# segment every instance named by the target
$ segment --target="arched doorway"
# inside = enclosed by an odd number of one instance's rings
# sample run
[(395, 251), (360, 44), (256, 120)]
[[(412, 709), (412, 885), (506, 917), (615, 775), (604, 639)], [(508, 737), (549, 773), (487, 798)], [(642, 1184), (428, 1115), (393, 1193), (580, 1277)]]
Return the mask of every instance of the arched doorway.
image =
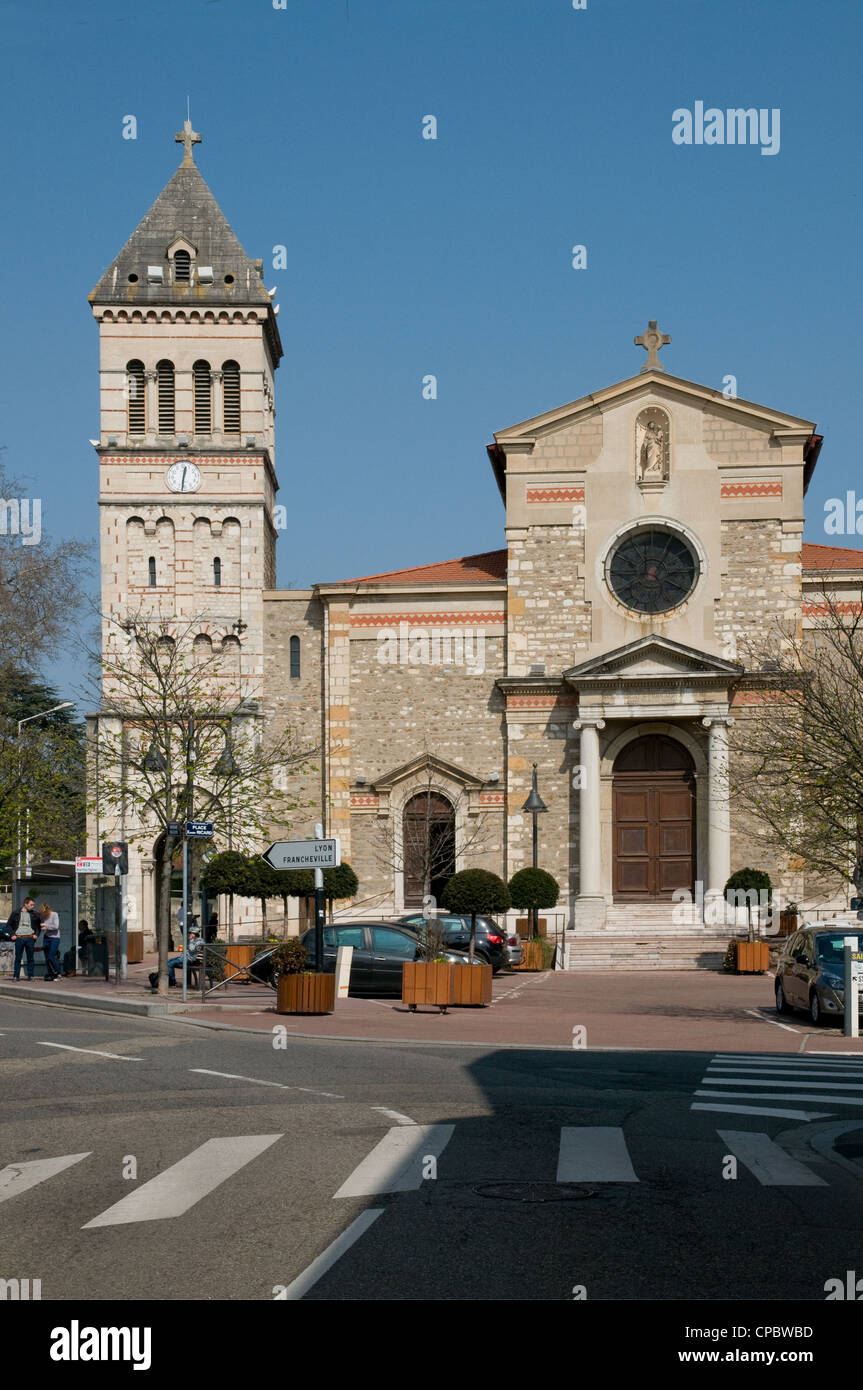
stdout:
[(626, 746), (616, 758), (613, 771), (612, 825), (613, 841), (613, 892), (615, 901), (670, 901), (675, 890), (693, 891), (695, 874), (695, 782), (693, 761), (687, 750), (677, 741), (660, 733), (638, 738)]
[(428, 893), (438, 901), (445, 885), (455, 871), (455, 812), (451, 803), (441, 794), (429, 790), (413, 795), (404, 806), (402, 831), (404, 886), (404, 908), (422, 906), (424, 896)]

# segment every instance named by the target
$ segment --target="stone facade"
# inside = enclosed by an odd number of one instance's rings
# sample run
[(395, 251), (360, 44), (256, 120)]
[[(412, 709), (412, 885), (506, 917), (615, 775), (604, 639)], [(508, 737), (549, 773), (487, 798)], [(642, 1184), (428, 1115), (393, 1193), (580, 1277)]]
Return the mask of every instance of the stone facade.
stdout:
[[(532, 860), (532, 821), (523, 810), (534, 770), (546, 809), (539, 817), (539, 861), (561, 884), (558, 922), (577, 935), (604, 930), (627, 905), (638, 920), (639, 902), (670, 912), (673, 888), (719, 896), (730, 870), (746, 862), (751, 838), (722, 791), (739, 721), (758, 682), (748, 651), (779, 623), (798, 633), (818, 605), (803, 592), (824, 567), (863, 577), (856, 553), (802, 546), (804, 493), (821, 445), (813, 422), (721, 394), (650, 365), (625, 380), (496, 434), (488, 453), (506, 510), (505, 550), (294, 591), (275, 589), (273, 376), (281, 353), (274, 313), (260, 278), (186, 161), (91, 297), (101, 339), (102, 416), (99, 445), (103, 598), (107, 621), (136, 604), (145, 615), (200, 619), (200, 643), (236, 642), (239, 675), (273, 730), (289, 726), (309, 757), (290, 785), (295, 808), (270, 820), (273, 838), (306, 835), (321, 820), (360, 877), (354, 915), (400, 913), (416, 876), (407, 839), (407, 809), (420, 794), (434, 795), (458, 867), (481, 865), (507, 878)], [(181, 232), (186, 211), (188, 244), (231, 264), (208, 308), (207, 287), (176, 284), (162, 221)], [(240, 364), (242, 426), (239, 438), (225, 436), (222, 377), (230, 361)], [(133, 431), (124, 392), (130, 358), (144, 363), (147, 396), (145, 428)], [(176, 413), (171, 434), (159, 434), (157, 366), (166, 357), (174, 363)], [(202, 431), (194, 393), (194, 366), (204, 358), (213, 368), (212, 428)], [(192, 497), (170, 491), (167, 471), (177, 462), (195, 464), (201, 479)], [(793, 867), (776, 857), (769, 871), (786, 892), (806, 891)], [(165, 260), (164, 289), (134, 271), (139, 254)]]

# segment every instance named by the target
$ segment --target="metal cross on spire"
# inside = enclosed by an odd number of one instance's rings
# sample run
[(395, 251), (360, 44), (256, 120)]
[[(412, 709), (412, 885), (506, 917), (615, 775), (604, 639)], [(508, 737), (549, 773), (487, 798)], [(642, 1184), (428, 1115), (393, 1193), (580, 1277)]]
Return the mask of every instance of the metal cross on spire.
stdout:
[(647, 371), (654, 370), (664, 371), (664, 367), (657, 355), (659, 349), (671, 342), (671, 336), (657, 330), (657, 320), (650, 320), (646, 332), (633, 338), (635, 345), (644, 347), (648, 354), (647, 358), (641, 369), (642, 373)]
[(187, 117), (181, 132), (174, 133), (175, 142), (184, 143), (184, 150), (183, 165), (190, 165), (194, 163), (192, 155), (192, 146), (202, 141), (201, 135), (193, 130), (191, 120)]

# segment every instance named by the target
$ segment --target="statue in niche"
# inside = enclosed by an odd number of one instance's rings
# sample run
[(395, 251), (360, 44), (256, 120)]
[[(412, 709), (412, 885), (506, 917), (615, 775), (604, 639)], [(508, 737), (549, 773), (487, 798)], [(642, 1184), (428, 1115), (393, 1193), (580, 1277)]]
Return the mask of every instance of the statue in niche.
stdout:
[(640, 413), (636, 422), (636, 475), (638, 483), (661, 483), (667, 480), (669, 473), (669, 438), (668, 421), (663, 411), (656, 407), (652, 407)]

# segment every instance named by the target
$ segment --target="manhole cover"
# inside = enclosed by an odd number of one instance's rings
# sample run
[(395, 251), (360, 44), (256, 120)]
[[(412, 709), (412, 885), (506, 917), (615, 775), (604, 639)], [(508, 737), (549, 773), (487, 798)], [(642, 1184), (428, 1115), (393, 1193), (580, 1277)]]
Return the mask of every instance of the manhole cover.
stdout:
[(474, 1189), (478, 1195), (488, 1198), (518, 1202), (542, 1203), (581, 1200), (597, 1196), (596, 1190), (587, 1186), (572, 1184), (558, 1184), (539, 1182), (485, 1184)]

